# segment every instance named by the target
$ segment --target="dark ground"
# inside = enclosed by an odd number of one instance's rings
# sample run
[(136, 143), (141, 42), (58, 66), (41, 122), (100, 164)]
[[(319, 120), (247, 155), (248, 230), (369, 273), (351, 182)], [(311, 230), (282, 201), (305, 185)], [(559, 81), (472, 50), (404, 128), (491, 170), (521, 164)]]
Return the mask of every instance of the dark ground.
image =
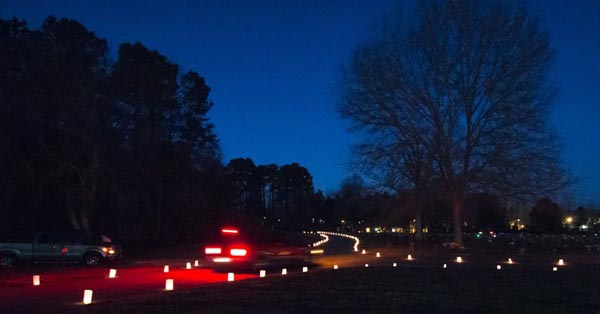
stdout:
[(503, 265), (502, 271), (497, 271), (494, 265), (478, 265), (471, 263), (458, 264), (450, 263), (448, 269), (413, 266), (403, 261), (398, 268), (392, 268), (390, 263), (379, 261), (386, 264), (378, 267), (374, 262), (368, 267), (335, 270), (323, 269), (307, 274), (295, 273), (286, 277), (278, 276), (266, 279), (249, 280), (232, 284), (226, 283), (213, 284), (197, 288), (124, 301), (80, 307), (70, 313), (324, 313), (547, 313), (600, 313), (600, 273), (596, 266), (572, 265), (560, 268), (558, 272), (551, 272), (552, 265)]
[[(513, 255), (489, 250), (470, 250), (460, 253), (465, 262), (460, 265), (452, 261), (458, 254), (441, 250), (434, 253), (428, 248), (417, 248), (410, 252), (415, 259), (411, 261), (405, 260), (410, 247), (372, 248), (365, 255), (347, 252), (348, 240), (333, 238), (327, 247), (336, 253), (319, 258), (307, 274), (300, 273), (300, 266), (290, 267), (288, 276), (279, 275), (279, 269), (269, 270), (267, 278), (256, 278), (256, 274), (232, 283), (224, 282), (225, 274), (215, 273), (207, 269), (179, 270), (171, 275), (176, 277), (175, 291), (163, 292), (165, 275), (160, 273), (161, 261), (129, 262), (119, 270), (120, 277), (116, 281), (104, 278), (106, 269), (85, 270), (76, 266), (62, 268), (39, 287), (31, 287), (30, 271), (40, 271), (27, 269), (0, 276), (0, 313), (90, 313), (312, 313), (461, 313), (583, 313), (600, 314), (600, 255), (595, 253), (587, 254), (537, 254)], [(94, 305), (81, 305), (82, 287), (94, 288)], [(551, 271), (558, 259), (563, 257), (568, 264), (555, 272)], [(70, 281), (74, 289), (61, 291), (62, 281)], [(509, 256), (517, 263), (511, 266), (504, 263)], [(340, 265), (339, 271), (331, 269), (334, 264)], [(502, 270), (496, 270), (496, 264), (502, 264)], [(381, 258), (374, 257), (377, 251), (381, 252)], [(38, 288), (46, 289), (43, 296)], [(393, 262), (399, 263), (397, 268), (392, 267)], [(447, 269), (441, 268), (444, 263), (448, 265)], [(369, 263), (369, 268), (364, 268), (364, 263)]]

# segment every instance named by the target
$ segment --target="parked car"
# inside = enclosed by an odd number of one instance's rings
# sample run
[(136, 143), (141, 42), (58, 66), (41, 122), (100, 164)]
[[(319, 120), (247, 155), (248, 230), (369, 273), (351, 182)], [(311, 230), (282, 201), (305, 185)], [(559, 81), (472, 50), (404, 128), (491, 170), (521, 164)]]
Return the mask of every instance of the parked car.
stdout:
[(5, 268), (10, 268), (17, 264), (22, 262), (43, 263), (47, 262), (54, 263), (83, 263), (89, 266), (96, 266), (105, 261), (117, 259), (121, 254), (121, 247), (112, 243), (112, 240), (104, 235), (88, 237), (79, 235), (64, 233), (39, 233), (34, 236), (31, 242), (22, 241), (0, 242), (0, 267)]
[(279, 265), (293, 264), (310, 262), (312, 256), (316, 254), (323, 254), (323, 249), (311, 248), (311, 238), (301, 233), (278, 231), (246, 230), (246, 231), (230, 227), (221, 228), (219, 233), (211, 243), (205, 246), (204, 250), (205, 256), (208, 262), (218, 269), (244, 268), (249, 269)]

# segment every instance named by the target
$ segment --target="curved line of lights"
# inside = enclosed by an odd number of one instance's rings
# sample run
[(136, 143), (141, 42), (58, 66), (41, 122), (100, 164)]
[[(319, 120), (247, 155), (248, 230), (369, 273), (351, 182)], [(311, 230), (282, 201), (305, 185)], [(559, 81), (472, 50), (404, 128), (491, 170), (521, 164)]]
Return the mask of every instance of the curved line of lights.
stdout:
[(324, 244), (329, 241), (329, 237), (327, 235), (323, 234), (319, 234), (323, 239), (312, 244), (312, 247), (317, 247)]
[[(351, 239), (355, 241), (353, 248), (354, 251), (357, 252), (360, 241), (358, 237), (347, 234), (333, 232), (321, 231), (317, 231), (316, 233), (322, 236), (330, 235), (335, 236), (343, 237)], [(328, 237), (327, 240), (329, 239)]]

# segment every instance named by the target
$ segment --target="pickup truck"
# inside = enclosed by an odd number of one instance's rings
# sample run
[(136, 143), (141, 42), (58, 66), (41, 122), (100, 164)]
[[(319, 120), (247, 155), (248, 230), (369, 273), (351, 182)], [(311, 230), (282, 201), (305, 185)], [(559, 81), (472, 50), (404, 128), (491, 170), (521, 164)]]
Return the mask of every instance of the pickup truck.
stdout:
[(23, 262), (42, 263), (40, 262), (61, 263), (83, 263), (89, 266), (96, 266), (106, 260), (113, 260), (117, 258), (121, 255), (121, 248), (117, 245), (113, 245), (111, 239), (105, 236), (89, 237), (78, 236), (66, 233), (39, 233), (34, 236), (32, 242), (15, 241), (7, 242), (0, 242), (0, 268), (10, 268), (18, 263)]

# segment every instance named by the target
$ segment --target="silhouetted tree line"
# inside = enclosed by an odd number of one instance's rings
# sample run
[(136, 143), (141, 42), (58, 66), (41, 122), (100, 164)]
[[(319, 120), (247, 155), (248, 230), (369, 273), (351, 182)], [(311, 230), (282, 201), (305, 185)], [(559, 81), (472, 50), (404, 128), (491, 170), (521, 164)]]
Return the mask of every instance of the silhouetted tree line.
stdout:
[[(430, 190), (426, 198), (416, 201), (412, 190), (405, 190), (391, 193), (383, 191), (377, 187), (369, 187), (360, 176), (354, 175), (344, 180), (339, 189), (327, 197), (325, 217), (326, 226), (344, 227), (348, 231), (363, 230), (367, 227), (403, 227), (406, 231), (410, 225), (422, 228), (426, 227), (431, 233), (448, 233), (452, 231), (452, 210), (443, 191)], [(532, 203), (511, 203), (505, 198), (493, 193), (470, 193), (465, 197), (464, 212), (464, 231), (469, 232), (488, 231), (503, 232), (518, 231), (517, 225), (510, 226), (510, 220), (521, 218), (519, 223), (525, 225), (524, 232), (547, 233), (563, 233), (572, 229), (578, 230), (580, 225), (587, 225), (588, 231), (593, 232), (600, 227), (600, 214), (580, 206), (574, 211), (570, 213), (549, 197), (543, 197)], [(572, 217), (572, 226), (566, 226), (566, 217)], [(417, 215), (421, 215), (421, 226), (417, 225)]]
[(179, 67), (155, 50), (150, 50), (139, 43), (120, 45), (115, 61), (111, 59), (106, 41), (73, 20), (49, 17), (39, 30), (31, 30), (23, 20), (0, 20), (0, 233), (28, 235), (35, 231), (62, 230), (107, 234), (129, 244), (151, 241), (197, 240), (220, 224), (231, 223), (261, 225), (268, 228), (303, 228), (326, 223), (322, 217), (333, 220), (333, 202), (320, 191), (315, 193), (310, 172), (297, 163), (282, 165), (255, 165), (251, 159), (233, 159), (226, 165), (222, 165), (218, 140), (207, 114), (213, 105), (209, 97), (210, 89), (203, 78), (194, 71), (182, 72)]
[(34, 230), (61, 229), (108, 233), (129, 241), (158, 240), (192, 237), (227, 207), (226, 184), (222, 181), (219, 146), (212, 125), (206, 115), (213, 105), (209, 98), (210, 89), (200, 75), (193, 71), (182, 73), (178, 66), (156, 51), (148, 49), (139, 43), (125, 43), (119, 46), (117, 60), (111, 60), (106, 40), (98, 37), (76, 21), (49, 17), (38, 30), (29, 29), (25, 22), (16, 19), (0, 21), (0, 181), (0, 229), (27, 233)]
[(232, 200), (235, 210), (234, 215), (230, 219), (239, 221), (243, 220), (247, 223), (258, 224), (269, 227), (290, 228), (299, 228), (311, 225), (314, 216), (315, 198), (323, 194), (315, 194), (311, 175), (307, 169), (296, 163), (279, 166), (274, 164), (262, 165), (257, 165), (249, 158), (240, 158), (231, 160), (225, 168), (225, 176), (232, 192)]

